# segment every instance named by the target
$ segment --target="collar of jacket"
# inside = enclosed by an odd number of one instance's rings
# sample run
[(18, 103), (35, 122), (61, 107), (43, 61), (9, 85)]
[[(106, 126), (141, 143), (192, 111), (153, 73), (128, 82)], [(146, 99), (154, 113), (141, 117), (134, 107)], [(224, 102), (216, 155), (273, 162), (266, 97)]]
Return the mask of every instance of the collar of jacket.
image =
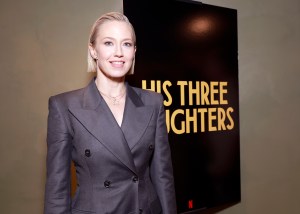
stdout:
[(123, 119), (121, 127), (117, 123), (108, 106), (100, 94), (93, 79), (85, 89), (82, 97), (83, 101), (81, 108), (70, 107), (69, 110), (86, 129), (91, 134), (101, 143), (120, 161), (133, 172), (137, 175), (137, 173), (132, 154), (133, 148), (139, 144), (140, 139), (147, 128), (154, 111), (154, 107), (145, 105), (142, 101), (141, 97), (142, 95), (137, 93), (130, 85), (126, 83), (127, 91), (126, 101)]

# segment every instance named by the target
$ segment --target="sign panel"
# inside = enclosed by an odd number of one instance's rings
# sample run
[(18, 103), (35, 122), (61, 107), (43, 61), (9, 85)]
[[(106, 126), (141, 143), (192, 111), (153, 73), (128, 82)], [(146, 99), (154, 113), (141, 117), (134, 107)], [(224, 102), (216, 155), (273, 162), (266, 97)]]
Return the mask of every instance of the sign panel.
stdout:
[(137, 51), (135, 69), (135, 74), (126, 78), (131, 85), (155, 91), (163, 94), (165, 99), (166, 118), (173, 161), (178, 212), (183, 213), (193, 211), (200, 213), (207, 209), (230, 203), (240, 202), (240, 170), (239, 123), (237, 37), (237, 10), (204, 4), (199, 2), (168, 0), (164, 1), (152, 0), (124, 0), (124, 14), (129, 18), (135, 29), (137, 37)]

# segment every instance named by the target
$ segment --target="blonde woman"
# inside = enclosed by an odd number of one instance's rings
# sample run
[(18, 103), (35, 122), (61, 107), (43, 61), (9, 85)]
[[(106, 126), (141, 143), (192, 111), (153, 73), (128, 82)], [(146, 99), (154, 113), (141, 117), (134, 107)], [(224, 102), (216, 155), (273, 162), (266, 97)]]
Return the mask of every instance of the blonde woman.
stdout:
[[(135, 214), (139, 213), (154, 214), (176, 214), (176, 204), (171, 157), (165, 121), (165, 116), (162, 95), (152, 92), (133, 87), (126, 83), (125, 76), (129, 73), (133, 73), (136, 45), (135, 32), (127, 17), (119, 13), (113, 12), (102, 15), (93, 25), (89, 39), (88, 52), (88, 70), (97, 74), (87, 87), (74, 91), (68, 92), (54, 96), (49, 99), (48, 131), (47, 136), (47, 177), (45, 195), (45, 214), (78, 214), (82, 213), (107, 214)], [(78, 186), (74, 199), (70, 195), (70, 169), (71, 161), (75, 163)]]

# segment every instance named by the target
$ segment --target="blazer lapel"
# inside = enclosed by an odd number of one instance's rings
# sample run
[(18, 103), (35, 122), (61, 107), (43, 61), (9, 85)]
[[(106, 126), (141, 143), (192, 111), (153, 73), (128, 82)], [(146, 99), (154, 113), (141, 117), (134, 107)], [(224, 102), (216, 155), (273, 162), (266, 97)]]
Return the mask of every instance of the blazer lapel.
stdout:
[(100, 95), (93, 79), (92, 82), (86, 87), (83, 97), (83, 108), (78, 108), (70, 107), (69, 110), (82, 124), (87, 130), (89, 132), (125, 165), (132, 171), (135, 173), (137, 173), (133, 160), (131, 152), (121, 129), (117, 123), (107, 105), (103, 99)]
[(135, 92), (131, 86), (127, 85), (127, 97), (123, 120), (121, 127), (122, 129), (128, 144), (131, 150), (132, 150), (142, 136), (148, 126), (148, 125), (153, 114), (154, 110), (152, 106), (145, 106), (142, 101), (139, 95)]

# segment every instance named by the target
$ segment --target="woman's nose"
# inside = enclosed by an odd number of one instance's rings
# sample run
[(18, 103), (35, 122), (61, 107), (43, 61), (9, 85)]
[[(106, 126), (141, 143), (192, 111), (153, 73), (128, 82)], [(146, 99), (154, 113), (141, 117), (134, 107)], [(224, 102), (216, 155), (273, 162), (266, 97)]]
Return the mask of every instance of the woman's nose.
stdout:
[(115, 56), (122, 57), (120, 56), (124, 56), (123, 55), (122, 47), (120, 45), (116, 45), (115, 52)]

